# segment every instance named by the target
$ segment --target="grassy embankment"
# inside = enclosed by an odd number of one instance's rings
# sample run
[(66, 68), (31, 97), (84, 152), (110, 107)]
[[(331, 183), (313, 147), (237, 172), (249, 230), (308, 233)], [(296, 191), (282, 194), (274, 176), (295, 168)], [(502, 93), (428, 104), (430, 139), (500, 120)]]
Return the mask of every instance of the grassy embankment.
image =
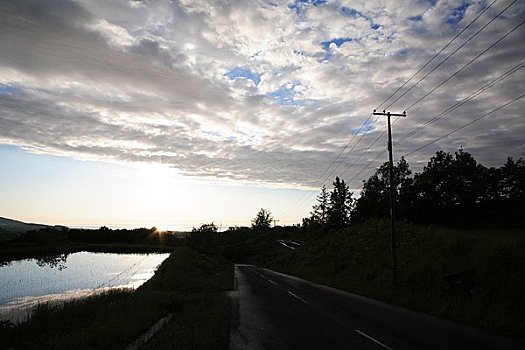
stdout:
[(0, 348), (27, 349), (104, 349), (123, 348), (135, 340), (161, 318), (172, 312), (172, 320), (150, 341), (152, 345), (145, 344), (145, 348), (208, 349), (226, 349), (229, 341), (229, 324), (231, 307), (229, 299), (224, 292), (233, 288), (233, 268), (231, 264), (220, 259), (203, 256), (187, 248), (182, 247), (175, 249), (168, 259), (163, 262), (153, 277), (136, 291), (124, 290), (113, 291), (68, 303), (62, 306), (40, 306), (29, 320), (15, 327), (4, 325), (0, 328)]
[(252, 263), (302, 277), (306, 279), (416, 310), (505, 334), (525, 336), (525, 253), (525, 230), (453, 230), (419, 226), (403, 223), (398, 224), (398, 241), (399, 287), (394, 291), (391, 284), (389, 221), (371, 221), (366, 224), (304, 239), (302, 247), (293, 251), (276, 244), (275, 239), (251, 237), (242, 244), (245, 255), (240, 261)]

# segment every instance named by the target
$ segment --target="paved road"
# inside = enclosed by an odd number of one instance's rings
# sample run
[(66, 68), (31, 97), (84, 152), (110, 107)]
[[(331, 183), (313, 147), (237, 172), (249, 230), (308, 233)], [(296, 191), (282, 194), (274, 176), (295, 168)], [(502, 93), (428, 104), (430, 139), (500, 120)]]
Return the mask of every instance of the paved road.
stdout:
[(231, 348), (235, 350), (282, 349), (395, 349), (525, 349), (525, 342), (501, 337), (493, 334), (397, 307), (272, 271), (249, 265), (235, 265), (236, 289), (232, 294), (234, 302), (234, 314), (231, 331)]

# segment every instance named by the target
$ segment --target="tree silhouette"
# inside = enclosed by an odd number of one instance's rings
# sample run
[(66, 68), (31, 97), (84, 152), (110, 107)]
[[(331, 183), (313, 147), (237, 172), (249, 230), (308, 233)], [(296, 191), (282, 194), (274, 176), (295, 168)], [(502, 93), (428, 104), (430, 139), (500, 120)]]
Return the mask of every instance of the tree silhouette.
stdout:
[(479, 211), (485, 190), (489, 185), (483, 181), (488, 170), (477, 162), (470, 153), (460, 150), (453, 155), (439, 150), (430, 160), (421, 173), (415, 175), (412, 192), (413, 201), (410, 219), (431, 223), (439, 222), (454, 226), (470, 224), (479, 219)]
[(198, 228), (193, 228), (191, 232), (187, 238), (187, 244), (194, 249), (203, 253), (211, 253), (215, 244), (218, 234), (217, 235), (218, 230), (216, 225), (212, 222), (211, 224), (203, 224)]
[(217, 233), (218, 231), (218, 229), (216, 225), (212, 222), (211, 224), (203, 224), (198, 228), (193, 227), (192, 232), (204, 232)]
[(253, 229), (262, 230), (270, 228), (271, 224), (271, 223), (273, 219), (270, 212), (263, 208), (261, 208), (254, 219), (252, 221), (252, 227)]
[[(352, 214), (355, 220), (362, 221), (371, 217), (381, 217), (388, 218), (390, 205), (389, 202), (389, 164), (385, 161), (369, 179), (363, 182), (363, 187), (360, 198), (356, 202), (355, 209)], [(404, 212), (407, 206), (410, 206), (410, 199), (408, 195), (412, 180), (410, 177), (411, 171), (408, 164), (404, 158), (401, 158), (393, 168), (393, 180), (396, 199), (401, 208), (397, 208), (399, 212)]]
[(321, 225), (326, 225), (328, 221), (328, 216), (329, 204), (330, 194), (327, 190), (325, 184), (321, 189), (321, 193), (317, 197), (318, 204), (313, 206), (313, 212), (311, 212), (311, 223)]
[(342, 227), (346, 226), (350, 224), (350, 216), (353, 204), (352, 194), (349, 189), (344, 180), (340, 180), (338, 176), (333, 183), (334, 188), (330, 194), (330, 198), (327, 213), (328, 224), (332, 227)]
[[(394, 185), (397, 201), (397, 217), (419, 223), (459, 227), (518, 227), (525, 223), (523, 213), (525, 206), (525, 161), (521, 159), (515, 161), (511, 158), (500, 168), (488, 168), (478, 163), (470, 153), (461, 149), (453, 154), (442, 151), (436, 152), (421, 172), (410, 178), (411, 172), (405, 160), (401, 159), (394, 168)], [(388, 167), (385, 162), (368, 180), (364, 181), (361, 197), (357, 201), (352, 217), (354, 221), (363, 221), (369, 218), (380, 217), (388, 217)]]

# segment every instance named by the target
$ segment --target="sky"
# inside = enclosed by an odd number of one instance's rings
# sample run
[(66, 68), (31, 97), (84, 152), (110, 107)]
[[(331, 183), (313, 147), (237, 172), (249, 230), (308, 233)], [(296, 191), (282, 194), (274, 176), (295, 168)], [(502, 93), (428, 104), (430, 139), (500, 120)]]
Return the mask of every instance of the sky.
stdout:
[(406, 118), (393, 118), (394, 157), (404, 156), (414, 171), (419, 172), (437, 150), (454, 152), (462, 148), (486, 166), (501, 166), (508, 156), (525, 158), (525, 75), (525, 3), (519, 0), (457, 1), (429, 0), (383, 1), (289, 1), (35, 0), (2, 0), (0, 10), (0, 216), (33, 222), (74, 226), (151, 227), (185, 229), (212, 222), (222, 227), (248, 225), (261, 207), (270, 211), (278, 224), (295, 224), (307, 216), (323, 183), (329, 188), (336, 175), (347, 181), (357, 198), (363, 182), (389, 157), (386, 148), (386, 117), (371, 115), (374, 109), (408, 113)]

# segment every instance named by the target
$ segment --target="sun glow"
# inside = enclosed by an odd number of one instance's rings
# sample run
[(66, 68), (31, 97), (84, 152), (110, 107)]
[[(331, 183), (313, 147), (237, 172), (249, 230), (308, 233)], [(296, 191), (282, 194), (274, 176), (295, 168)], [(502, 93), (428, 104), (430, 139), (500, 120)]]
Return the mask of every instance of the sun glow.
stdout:
[(173, 184), (175, 180), (174, 176), (175, 172), (170, 166), (162, 164), (144, 164), (139, 166), (137, 174), (147, 189), (154, 193), (161, 193), (166, 190), (169, 186)]

